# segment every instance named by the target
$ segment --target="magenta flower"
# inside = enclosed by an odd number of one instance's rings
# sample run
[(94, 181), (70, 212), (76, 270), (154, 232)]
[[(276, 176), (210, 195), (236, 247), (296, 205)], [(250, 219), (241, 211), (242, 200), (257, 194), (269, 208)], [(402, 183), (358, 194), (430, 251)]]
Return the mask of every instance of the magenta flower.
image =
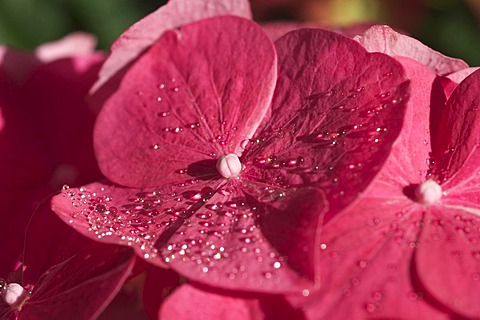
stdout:
[[(22, 253), (22, 263), (6, 277), (0, 280), (0, 319), (92, 319), (97, 317), (106, 307), (117, 293), (123, 283), (129, 275), (135, 261), (133, 252), (126, 248), (100, 244), (84, 238), (70, 229), (52, 213), (48, 207), (44, 206), (35, 216), (29, 225), (27, 237), (25, 241), (25, 249)], [(10, 233), (18, 232), (20, 228), (1, 234), (0, 242), (9, 243)], [(47, 225), (49, 232), (44, 232)]]
[(206, 19), (165, 32), (154, 44), (124, 70), (117, 90), (109, 86), (106, 91), (115, 92), (107, 98), (96, 124), (94, 138), (97, 158), (102, 171), (111, 182), (100, 182), (69, 190), (53, 198), (52, 207), (61, 218), (86, 236), (99, 241), (132, 246), (140, 256), (158, 266), (169, 266), (189, 279), (218, 287), (269, 292), (308, 292), (307, 288), (318, 285), (317, 261), (318, 233), (323, 213), (328, 210), (328, 219), (347, 206), (369, 183), (383, 163), (401, 127), (405, 103), (408, 97), (408, 83), (399, 64), (384, 54), (369, 54), (355, 41), (328, 31), (308, 29), (292, 32), (273, 44), (259, 26), (242, 18), (227, 16)]
[(119, 247), (106, 246), (86, 239), (66, 226), (49, 208), (47, 199), (49, 194), (65, 183), (81, 184), (101, 177), (95, 161), (91, 139), (94, 117), (93, 113), (87, 106), (84, 99), (104, 58), (103, 54), (92, 51), (95, 41), (91, 36), (83, 34), (73, 34), (58, 42), (43, 45), (32, 54), (19, 52), (5, 47), (0, 47), (0, 174), (2, 178), (0, 182), (0, 220), (3, 230), (0, 236), (1, 247), (0, 262), (0, 319), (86, 319), (97, 316), (113, 298), (128, 275), (135, 260), (131, 250)]
[[(440, 55), (432, 55), (432, 59), (423, 58), (432, 63), (424, 65), (410, 59), (398, 57), (412, 80), (411, 99), (406, 111), (404, 127), (386, 163), (360, 200), (323, 226), (320, 268), (324, 289), (308, 298), (292, 299), (302, 305), (309, 319), (328, 319), (333, 317), (355, 319), (374, 318), (399, 318), (450, 319), (454, 317), (479, 318), (480, 310), (477, 298), (480, 294), (480, 250), (479, 183), (480, 155), (478, 151), (480, 123), (478, 119), (480, 72), (476, 71), (460, 83), (446, 101), (453, 85), (448, 78), (436, 76), (432, 71), (443, 73), (432, 65), (452, 67), (452, 63), (443, 63)], [(414, 46), (410, 52), (420, 52)], [(396, 55), (406, 55), (404, 50)], [(470, 73), (462, 70), (461, 74)]]

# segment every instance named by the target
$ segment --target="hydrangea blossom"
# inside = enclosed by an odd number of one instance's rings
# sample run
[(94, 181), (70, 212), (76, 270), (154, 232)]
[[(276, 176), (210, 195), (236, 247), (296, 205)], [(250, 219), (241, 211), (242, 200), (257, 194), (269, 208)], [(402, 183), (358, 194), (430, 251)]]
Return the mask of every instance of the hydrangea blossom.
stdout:
[[(456, 317), (476, 318), (480, 315), (477, 300), (480, 288), (479, 228), (480, 222), (478, 204), (478, 169), (480, 165), (477, 149), (479, 137), (477, 115), (480, 102), (478, 98), (480, 72), (465, 68), (467, 64), (443, 56), (410, 39), (403, 38), (386, 27), (376, 27), (367, 33), (377, 48), (388, 51), (394, 38), (405, 46), (392, 46), (402, 49), (390, 51), (403, 64), (412, 80), (411, 100), (407, 108), (404, 127), (386, 163), (360, 200), (332, 220), (323, 229), (321, 250), (323, 258), (320, 265), (324, 288), (307, 299), (299, 299), (309, 318), (347, 317), (354, 318), (376, 317), (387, 318), (393, 317), (412, 318), (445, 319)], [(471, 74), (457, 85), (461, 75)], [(446, 78), (437, 75), (456, 71)]]
[(132, 246), (140, 256), (158, 266), (169, 266), (190, 279), (218, 287), (268, 292), (309, 292), (307, 288), (318, 285), (317, 260), (318, 235), (323, 213), (329, 219), (352, 202), (369, 183), (383, 163), (401, 127), (405, 104), (408, 99), (408, 83), (400, 64), (383, 54), (369, 53), (353, 40), (328, 31), (308, 29), (291, 32), (273, 44), (259, 26), (240, 17), (225, 16), (202, 20), (167, 31), (137, 58), (123, 69), (117, 83), (107, 82), (105, 92), (113, 93), (106, 98), (95, 127), (95, 149), (101, 170), (111, 182), (100, 182), (65, 191), (52, 199), (53, 208), (61, 218), (86, 236), (101, 241)]
[[(57, 318), (84, 319), (98, 315), (112, 299), (129, 273), (135, 260), (131, 251), (121, 247), (112, 247), (93, 242), (72, 231), (49, 208), (48, 198), (52, 190), (56, 190), (64, 183), (82, 183), (101, 177), (94, 158), (91, 140), (94, 116), (84, 99), (104, 58), (103, 54), (93, 50), (95, 39), (87, 34), (73, 34), (60, 41), (43, 45), (36, 50), (34, 54), (21, 52), (5, 47), (0, 48), (0, 170), (2, 178), (0, 182), (0, 221), (2, 228), (0, 239), (2, 246), (0, 258), (0, 319), (34, 319)], [(83, 308), (73, 308), (74, 303), (81, 303)]]

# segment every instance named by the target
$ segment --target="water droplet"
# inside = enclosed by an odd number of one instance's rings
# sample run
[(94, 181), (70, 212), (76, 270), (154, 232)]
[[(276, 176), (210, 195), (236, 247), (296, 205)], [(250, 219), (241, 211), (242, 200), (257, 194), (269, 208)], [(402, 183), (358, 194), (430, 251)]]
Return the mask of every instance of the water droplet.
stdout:
[(365, 91), (365, 87), (361, 86), (363, 87), (359, 87), (355, 89), (355, 92), (359, 92), (357, 93), (364, 92)]
[(372, 293), (372, 297), (375, 301), (379, 301), (383, 298), (383, 294), (381, 292), (377, 291)]
[(370, 313), (372, 313), (376, 311), (377, 307), (376, 308), (375, 304), (371, 303), (367, 303), (365, 306), (366, 311)]
[(196, 122), (197, 123), (192, 123), (187, 126), (191, 129), (196, 129), (200, 127), (200, 123)]
[(360, 285), (361, 282), (359, 278), (354, 277), (354, 279), (353, 277), (350, 281), (353, 286), (357, 286)]
[(361, 268), (365, 268), (367, 265), (367, 261), (363, 260), (359, 260), (361, 261), (358, 261), (358, 266)]
[(99, 204), (95, 206), (95, 211), (99, 213), (105, 213), (107, 211), (107, 207), (106, 206), (102, 204)]
[(336, 94), (336, 90), (330, 90), (326, 92), (325, 95), (329, 97), (334, 96)]
[(409, 292), (407, 296), (408, 296), (408, 297), (411, 301), (415, 301), (421, 299), (422, 295), (420, 292)]

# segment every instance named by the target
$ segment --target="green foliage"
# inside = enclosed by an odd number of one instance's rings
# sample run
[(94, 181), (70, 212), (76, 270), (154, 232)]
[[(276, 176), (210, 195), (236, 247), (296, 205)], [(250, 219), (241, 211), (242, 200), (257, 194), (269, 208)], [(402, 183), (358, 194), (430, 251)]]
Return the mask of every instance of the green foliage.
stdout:
[(81, 30), (95, 34), (99, 38), (99, 48), (108, 48), (112, 41), (127, 27), (165, 2), (164, 1), (120, 0), (0, 0), (0, 43), (24, 49), (32, 49), (43, 42), (50, 41), (60, 38), (69, 32)]

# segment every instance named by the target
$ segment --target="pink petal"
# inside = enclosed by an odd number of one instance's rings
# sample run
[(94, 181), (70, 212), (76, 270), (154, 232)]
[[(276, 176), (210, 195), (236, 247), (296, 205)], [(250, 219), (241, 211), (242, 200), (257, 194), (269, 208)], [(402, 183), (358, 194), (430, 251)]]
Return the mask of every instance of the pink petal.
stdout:
[(474, 72), (480, 69), (479, 67), (469, 67), (471, 68), (462, 69), (450, 74), (446, 77), (458, 84), (464, 80), (467, 77)]
[(370, 52), (381, 52), (396, 57), (396, 56), (407, 57), (414, 59), (430, 68), (433, 73), (440, 75), (444, 75), (469, 67), (463, 60), (447, 57), (436, 51), (426, 46), (417, 40), (408, 36), (398, 33), (389, 27), (382, 25), (376, 25), (367, 30), (363, 35), (354, 38)]
[(95, 130), (95, 145), (97, 158), (102, 172), (114, 182), (133, 187), (157, 186), (161, 184), (181, 181), (185, 175), (178, 173), (193, 163), (203, 161), (216, 161), (220, 156), (232, 153), (241, 154), (240, 144), (252, 136), (267, 110), (273, 91), (276, 74), (276, 62), (274, 49), (271, 42), (258, 26), (247, 20), (230, 16), (205, 20), (168, 32), (128, 70), (119, 89), (107, 102), (98, 118)]
[(343, 36), (324, 30), (303, 29), (291, 32), (276, 42), (279, 59), (279, 78), (275, 91), (271, 118), (247, 146), (242, 162), (247, 167), (242, 174), (278, 187), (285, 188), (314, 185), (325, 191), (330, 207), (330, 213), (334, 214), (351, 202), (369, 183), (378, 171), (388, 155), (392, 144), (397, 137), (401, 127), (406, 102), (408, 98), (408, 84), (405, 80), (403, 68), (394, 60), (382, 54), (369, 54), (356, 42)]
[(415, 280), (415, 275), (412, 271), (412, 258), (415, 251), (417, 235), (420, 230), (416, 222), (421, 216), (421, 208), (409, 205), (409, 199), (396, 196), (392, 189), (380, 195), (369, 194), (354, 206), (348, 209), (325, 225), (322, 233), (321, 260), (320, 266), (322, 282), (322, 289), (305, 297), (291, 298), (293, 304), (303, 307), (308, 319), (368, 319), (372, 318), (391, 319), (395, 318), (408, 319), (449, 319), (448, 314), (444, 313), (441, 306), (432, 303), (429, 292), (418, 286)]
[(163, 266), (167, 263), (176, 271), (190, 279), (217, 287), (268, 292), (297, 292), (317, 284), (317, 278), (314, 267), (317, 262), (317, 256), (314, 249), (321, 216), (326, 208), (321, 194), (313, 190), (304, 190), (285, 196), (285, 200), (266, 205), (258, 202), (243, 193), (239, 184), (234, 184), (229, 187), (221, 187), (222, 181), (215, 182), (198, 180), (161, 189), (145, 190), (127, 189), (99, 183), (88, 185), (79, 189), (70, 189), (53, 198), (52, 207), (59, 216), (84, 235), (98, 241), (132, 246), (141, 257), (158, 266)]
[[(64, 184), (72, 184), (77, 185), (101, 178), (94, 155), (92, 141), (92, 134), (95, 116), (86, 103), (85, 98), (90, 87), (96, 78), (99, 67), (104, 60), (104, 55), (97, 53), (58, 60), (38, 67), (36, 72), (25, 83), (22, 87), (22, 94), (26, 99), (24, 109), (35, 118), (34, 124), (36, 131), (34, 139), (42, 143), (42, 151), (48, 157), (51, 177), (49, 183), (54, 189), (59, 189)], [(22, 127), (28, 127), (27, 122)]]
[(212, 17), (224, 15), (235, 15), (249, 19), (251, 18), (250, 7), (248, 1), (242, 0), (208, 0), (204, 1), (188, 0), (170, 0), (167, 4), (144, 18), (132, 26), (121, 35), (112, 46), (112, 51), (111, 55), (100, 72), (99, 79), (92, 88), (92, 92), (96, 92), (101, 87), (118, 72), (141, 54), (146, 49), (153, 44), (167, 31), (189, 23)]
[(463, 165), (472, 154), (477, 153), (477, 146), (479, 142), (480, 132), (480, 122), (478, 118), (479, 113), (480, 101), (478, 94), (480, 90), (480, 71), (476, 71), (459, 84), (450, 97), (442, 113), (440, 121), (438, 124), (439, 132), (433, 148), (433, 157), (436, 163), (435, 168), (435, 172), (439, 177), (439, 181), (445, 181), (452, 177)]
[(422, 283), (436, 299), (461, 315), (468, 318), (480, 318), (480, 307), (477, 302), (480, 294), (480, 232), (478, 228), (480, 221), (479, 215), (472, 215), (457, 207), (453, 207), (442, 209), (433, 207), (425, 223), (420, 239), (420, 246), (416, 255), (416, 268)]
[(472, 67), (470, 68), (462, 69), (453, 73), (452, 73), (445, 77), (451, 81), (446, 81), (445, 86), (444, 84), (444, 89), (447, 95), (447, 99), (452, 94), (454, 90), (458, 85), (460, 83), (467, 77), (471, 74), (480, 69), (477, 67)]
[(46, 272), (33, 289), (32, 294), (20, 311), (20, 318), (31, 319), (92, 319), (97, 317), (115, 296), (128, 276), (134, 263), (132, 252), (128, 249), (96, 244), (92, 249), (92, 247), (53, 267)]
[(158, 313), (158, 319), (192, 319), (192, 315), (195, 315), (195, 319), (204, 320), (226, 319), (233, 320), (256, 319), (301, 319), (302, 314), (292, 309), (281, 297), (245, 295), (234, 294), (227, 292), (211, 291), (207, 288), (204, 288), (189, 284), (184, 284), (170, 295), (162, 305)]
[(430, 103), (436, 104), (436, 100), (442, 101), (443, 91), (441, 87), (432, 89), (436, 77), (428, 68), (417, 62), (407, 58), (399, 58), (411, 82), (412, 92), (406, 109), (404, 123), (400, 134), (380, 172), (357, 202), (325, 225), (322, 230), (320, 252), (321, 291), (305, 298), (297, 298), (297, 304), (306, 306), (306, 311), (311, 319), (324, 318), (347, 318), (360, 319), (373, 317), (388, 318), (394, 317), (440, 319), (448, 318), (443, 312), (442, 306), (432, 305), (432, 299), (427, 297), (429, 292), (418, 286), (411, 271), (411, 261), (419, 231), (416, 223), (421, 219), (422, 207), (412, 202), (413, 192), (409, 187), (414, 184), (422, 182), (429, 168), (427, 161), (430, 150), (430, 130), (428, 120), (431, 112)]
[[(428, 219), (420, 240), (422, 245), (417, 255), (417, 268), (421, 281), (434, 297), (458, 313), (468, 317), (479, 317), (480, 313), (475, 297), (480, 294), (480, 231), (478, 227), (480, 223), (480, 205), (477, 198), (480, 193), (480, 153), (475, 145), (457, 171), (450, 175), (450, 177), (442, 186), (445, 196), (441, 201), (442, 209), (434, 207)], [(455, 91), (452, 97), (459, 100), (468, 105), (468, 98), (462, 101)], [(469, 143), (474, 137), (467, 138), (462, 143)], [(472, 90), (476, 90), (476, 80)], [(466, 78), (468, 82), (475, 79)], [(465, 112), (461, 108), (458, 112)], [(459, 87), (464, 86), (463, 82)], [(446, 107), (454, 107), (450, 105)]]
[[(47, 270), (56, 265), (61, 264), (86, 247), (91, 246), (95, 247), (96, 243), (84, 237), (70, 228), (56, 215), (51, 210), (48, 202), (44, 202), (33, 214), (27, 216), (27, 220), (28, 224), (25, 231), (22, 236), (22, 252), (21, 250), (22, 262), (26, 269), (22, 274), (22, 285), (35, 285), (38, 280)], [(21, 226), (17, 225), (15, 229), (20, 233)], [(45, 230), (48, 225), (48, 232)]]
[[(415, 61), (408, 58), (398, 58), (398, 61), (402, 64), (406, 71), (407, 76), (410, 80), (412, 89), (410, 99), (408, 102), (402, 129), (397, 141), (392, 149), (388, 159), (380, 173), (380, 179), (392, 186), (398, 186), (405, 187), (423, 182), (429, 171), (433, 162), (428, 161), (432, 149), (431, 136), (435, 137), (438, 120), (436, 115), (440, 113), (445, 100), (442, 88), (436, 84), (436, 76), (425, 66)], [(382, 193), (382, 186), (378, 186), (378, 190), (372, 187), (372, 192), (378, 192)], [(403, 195), (403, 191), (399, 190), (398, 195)]]
[(45, 63), (64, 58), (71, 58), (69, 57), (93, 53), (96, 46), (96, 40), (94, 36), (83, 32), (75, 32), (77, 33), (72, 33), (57, 41), (44, 44), (35, 49), (35, 55), (40, 62)]

